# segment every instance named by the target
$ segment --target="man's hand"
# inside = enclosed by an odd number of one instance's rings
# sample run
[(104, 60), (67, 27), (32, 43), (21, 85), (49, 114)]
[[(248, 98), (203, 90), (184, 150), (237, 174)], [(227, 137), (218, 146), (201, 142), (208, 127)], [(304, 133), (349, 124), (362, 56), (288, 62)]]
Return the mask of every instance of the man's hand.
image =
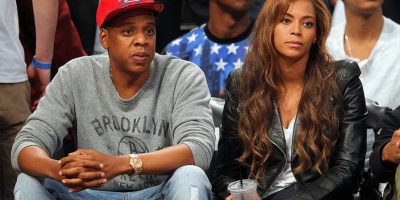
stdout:
[(400, 130), (399, 130), (394, 131), (394, 132), (390, 142), (386, 144), (382, 151), (382, 159), (384, 162), (388, 162), (394, 164), (399, 164), (400, 162)]
[(45, 93), (45, 89), (48, 84), (49, 84), (50, 80), (50, 69), (42, 69), (29, 65), (27, 69), (27, 72), (28, 76), (31, 86), (31, 111), (35, 110), (41, 97), (43, 97)]
[[(61, 170), (60, 171), (60, 175), (64, 177), (62, 183), (69, 188), (71, 192), (76, 192), (88, 188), (94, 188), (102, 186), (109, 180), (122, 173), (119, 171), (120, 167), (120, 162), (116, 160), (121, 157), (112, 156), (101, 153), (94, 150), (84, 150), (80, 149), (68, 155), (68, 157), (62, 158), (60, 161)], [(127, 155), (125, 161), (128, 166), (129, 160)]]
[(61, 181), (65, 186), (69, 188), (70, 192), (76, 192), (88, 188), (95, 188), (100, 187), (106, 183), (107, 179), (105, 177), (105, 173), (101, 170), (105, 167), (101, 162), (95, 161), (93, 155), (86, 155), (82, 154), (78, 151), (70, 154), (66, 157), (62, 158), (59, 162), (61, 169), (59, 173), (63, 178)]

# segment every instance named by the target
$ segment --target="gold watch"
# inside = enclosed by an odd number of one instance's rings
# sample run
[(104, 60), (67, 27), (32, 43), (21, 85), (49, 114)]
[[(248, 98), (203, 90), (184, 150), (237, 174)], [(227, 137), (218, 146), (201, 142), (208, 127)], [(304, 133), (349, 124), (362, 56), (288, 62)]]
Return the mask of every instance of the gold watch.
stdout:
[(129, 164), (130, 164), (132, 168), (134, 173), (132, 174), (137, 175), (141, 174), (142, 170), (142, 168), (143, 164), (141, 159), (138, 155), (134, 154), (129, 154), (130, 159)]

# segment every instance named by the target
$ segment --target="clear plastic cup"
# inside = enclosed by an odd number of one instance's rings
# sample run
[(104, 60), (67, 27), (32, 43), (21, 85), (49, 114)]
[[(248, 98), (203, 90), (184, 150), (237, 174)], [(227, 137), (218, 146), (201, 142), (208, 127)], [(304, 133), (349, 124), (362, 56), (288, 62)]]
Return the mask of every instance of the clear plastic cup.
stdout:
[(240, 180), (238, 181), (233, 182), (228, 185), (228, 190), (231, 194), (232, 199), (235, 200), (256, 200), (257, 198), (257, 183), (255, 180), (249, 179), (243, 179), (241, 184)]

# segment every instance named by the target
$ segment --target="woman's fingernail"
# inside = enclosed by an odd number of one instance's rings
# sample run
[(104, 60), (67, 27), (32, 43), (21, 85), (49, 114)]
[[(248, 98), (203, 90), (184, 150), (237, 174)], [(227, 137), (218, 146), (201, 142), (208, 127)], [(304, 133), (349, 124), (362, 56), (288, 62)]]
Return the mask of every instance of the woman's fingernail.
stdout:
[(62, 176), (62, 172), (60, 171), (59, 170), (59, 175)]
[(105, 179), (101, 182), (106, 183), (107, 181), (107, 179)]
[(101, 177), (105, 177), (105, 173), (101, 173)]
[(105, 167), (104, 166), (101, 162), (100, 167), (101, 168)]
[(64, 183), (65, 185), (66, 181), (65, 179), (64, 179), (62, 179), (62, 183)]

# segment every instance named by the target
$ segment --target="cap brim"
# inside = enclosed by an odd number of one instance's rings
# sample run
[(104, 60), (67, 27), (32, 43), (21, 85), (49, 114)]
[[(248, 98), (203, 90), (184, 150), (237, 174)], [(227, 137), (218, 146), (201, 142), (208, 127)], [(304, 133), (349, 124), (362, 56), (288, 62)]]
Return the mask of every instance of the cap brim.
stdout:
[(103, 23), (102, 26), (108, 21), (120, 14), (127, 11), (137, 9), (148, 9), (156, 12), (156, 14), (161, 13), (164, 7), (165, 6), (161, 3), (156, 3), (153, 2), (149, 3), (143, 3), (135, 5), (130, 5), (120, 9), (116, 10), (112, 12), (105, 18)]

